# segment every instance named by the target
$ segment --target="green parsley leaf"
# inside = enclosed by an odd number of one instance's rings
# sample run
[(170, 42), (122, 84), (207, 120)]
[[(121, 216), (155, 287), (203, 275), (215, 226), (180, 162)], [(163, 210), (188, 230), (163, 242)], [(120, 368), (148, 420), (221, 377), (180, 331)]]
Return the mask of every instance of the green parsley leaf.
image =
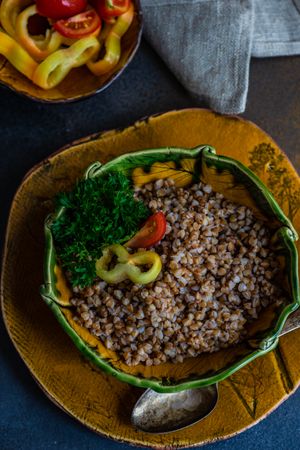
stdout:
[(57, 198), (57, 207), (63, 206), (65, 209), (62, 215), (53, 222), (52, 229), (58, 256), (64, 269), (70, 273), (71, 282), (73, 286), (79, 286), (83, 287), (92, 285), (96, 276), (95, 267), (95, 261), (101, 256), (103, 247), (110, 244), (126, 242), (137, 232), (143, 222), (151, 214), (143, 202), (134, 199), (133, 190), (127, 177), (120, 172), (113, 172), (103, 176), (79, 181), (72, 192), (59, 194)]

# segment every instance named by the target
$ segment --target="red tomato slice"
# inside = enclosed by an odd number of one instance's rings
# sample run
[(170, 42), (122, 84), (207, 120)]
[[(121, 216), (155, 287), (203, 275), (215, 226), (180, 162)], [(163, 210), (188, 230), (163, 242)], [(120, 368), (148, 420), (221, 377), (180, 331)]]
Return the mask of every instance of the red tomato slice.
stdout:
[(124, 14), (129, 8), (130, 4), (130, 0), (91, 0), (91, 3), (95, 8), (103, 20), (108, 20), (112, 17), (115, 17)]
[(56, 31), (58, 31), (62, 36), (73, 39), (76, 39), (84, 37), (100, 31), (101, 25), (101, 20), (95, 10), (89, 8), (89, 10), (65, 20), (60, 20), (53, 25)]
[(56, 20), (68, 18), (75, 15), (80, 13), (86, 9), (87, 5), (87, 0), (36, 0), (36, 5), (38, 13), (43, 16)]
[(135, 248), (147, 248), (152, 246), (159, 242), (163, 237), (166, 231), (166, 226), (167, 224), (165, 216), (163, 212), (157, 212), (148, 218), (143, 227), (137, 232), (135, 236), (126, 243), (126, 247)]

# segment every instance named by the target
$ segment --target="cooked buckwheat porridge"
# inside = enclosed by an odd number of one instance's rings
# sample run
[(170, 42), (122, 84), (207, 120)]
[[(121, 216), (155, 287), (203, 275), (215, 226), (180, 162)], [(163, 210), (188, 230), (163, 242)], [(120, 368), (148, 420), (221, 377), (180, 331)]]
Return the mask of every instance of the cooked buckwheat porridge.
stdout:
[(219, 193), (213, 192), (211, 186), (199, 183), (187, 188), (178, 188), (170, 178), (147, 184), (141, 188), (135, 188), (135, 197), (144, 202), (153, 212), (161, 211), (165, 214), (167, 225), (165, 236), (155, 248), (162, 261), (162, 270), (155, 281), (142, 286), (126, 280), (116, 285), (111, 285), (99, 279), (93, 286), (82, 289), (75, 286), (71, 302), (75, 309), (74, 319), (102, 341), (107, 348), (114, 350), (128, 366), (143, 364), (148, 366), (162, 364), (167, 361), (181, 362), (188, 357), (194, 357), (204, 352), (214, 352), (242, 341), (246, 334), (245, 327), (247, 323), (256, 319), (262, 309), (271, 303), (281, 304), (284, 300), (283, 291), (274, 283), (279, 266), (270, 245), (270, 231), (263, 222), (256, 219), (249, 208), (228, 201)]

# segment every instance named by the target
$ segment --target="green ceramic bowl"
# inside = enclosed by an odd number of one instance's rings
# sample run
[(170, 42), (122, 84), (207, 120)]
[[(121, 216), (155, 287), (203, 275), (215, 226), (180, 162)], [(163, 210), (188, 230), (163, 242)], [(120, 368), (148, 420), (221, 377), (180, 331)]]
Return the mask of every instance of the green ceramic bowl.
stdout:
[(172, 177), (178, 186), (187, 186), (200, 180), (212, 186), (213, 190), (220, 192), (228, 199), (247, 206), (253, 210), (256, 217), (266, 222), (273, 232), (272, 244), (281, 266), (280, 281), (286, 292), (287, 303), (278, 307), (271, 305), (261, 312), (257, 320), (247, 327), (247, 340), (239, 344), (212, 354), (202, 354), (194, 358), (188, 358), (182, 363), (169, 363), (147, 367), (140, 365), (131, 368), (121, 362), (113, 351), (106, 349), (98, 339), (72, 320), (73, 313), (69, 301), (71, 293), (64, 275), (57, 262), (54, 242), (51, 230), (51, 223), (60, 215), (65, 213), (63, 207), (45, 220), (46, 245), (44, 283), (41, 289), (41, 295), (67, 333), (81, 352), (97, 366), (121, 381), (140, 387), (153, 389), (158, 392), (170, 393), (190, 388), (203, 387), (223, 380), (245, 365), (275, 348), (278, 343), (279, 336), (288, 316), (298, 308), (300, 302), (298, 272), (298, 259), (295, 241), (299, 238), (290, 221), (284, 214), (270, 192), (257, 176), (241, 163), (231, 158), (216, 155), (214, 149), (208, 146), (200, 146), (194, 149), (166, 148), (147, 150), (123, 155), (102, 166), (99, 162), (90, 165), (85, 174), (85, 178), (102, 177), (106, 172), (121, 171), (136, 185), (141, 185), (153, 180), (164, 177)]

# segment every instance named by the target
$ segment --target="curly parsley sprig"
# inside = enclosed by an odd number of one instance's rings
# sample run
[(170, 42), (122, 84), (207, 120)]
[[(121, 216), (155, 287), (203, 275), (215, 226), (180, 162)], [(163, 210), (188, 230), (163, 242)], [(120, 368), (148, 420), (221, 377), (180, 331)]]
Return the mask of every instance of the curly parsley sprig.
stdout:
[(95, 260), (101, 257), (103, 246), (125, 242), (133, 236), (140, 227), (142, 222), (149, 216), (150, 212), (143, 202), (134, 199), (133, 190), (127, 177), (120, 172), (112, 172), (103, 177), (98, 177), (79, 181), (71, 192), (58, 194), (56, 206), (65, 208), (64, 212), (52, 223), (52, 231), (58, 256), (63, 267), (70, 275), (72, 285), (84, 287), (92, 284), (96, 276), (95, 267)]

